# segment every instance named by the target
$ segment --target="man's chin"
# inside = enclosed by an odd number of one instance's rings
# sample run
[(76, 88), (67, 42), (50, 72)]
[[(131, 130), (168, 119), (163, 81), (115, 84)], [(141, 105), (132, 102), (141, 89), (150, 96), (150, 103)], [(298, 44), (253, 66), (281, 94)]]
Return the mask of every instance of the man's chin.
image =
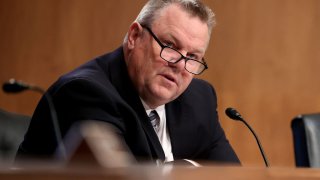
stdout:
[(175, 88), (169, 88), (162, 86), (155, 86), (149, 91), (150, 95), (149, 98), (150, 98), (154, 99), (152, 101), (157, 103), (158, 104), (162, 105), (167, 103), (173, 100), (177, 97), (177, 89)]
[(160, 102), (161, 100), (161, 104), (165, 104), (175, 99), (176, 99), (177, 96), (176, 95), (171, 93), (172, 94), (166, 93), (168, 94), (159, 94), (154, 98), (157, 98)]

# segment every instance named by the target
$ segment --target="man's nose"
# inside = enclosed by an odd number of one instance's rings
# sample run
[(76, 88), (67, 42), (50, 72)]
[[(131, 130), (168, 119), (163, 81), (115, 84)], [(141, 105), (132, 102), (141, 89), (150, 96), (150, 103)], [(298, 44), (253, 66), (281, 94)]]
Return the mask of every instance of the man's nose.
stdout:
[(169, 63), (169, 66), (175, 69), (176, 71), (181, 72), (185, 70), (185, 64), (186, 62), (184, 58), (181, 58), (178, 62), (174, 63)]

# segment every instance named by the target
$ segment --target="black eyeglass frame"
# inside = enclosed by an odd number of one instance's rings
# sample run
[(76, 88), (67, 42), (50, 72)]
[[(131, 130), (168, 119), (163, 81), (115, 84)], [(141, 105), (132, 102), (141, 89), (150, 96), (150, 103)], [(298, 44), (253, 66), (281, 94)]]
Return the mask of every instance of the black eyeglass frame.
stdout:
[[(197, 75), (201, 74), (201, 73), (207, 69), (208, 69), (208, 67), (203, 57), (202, 60), (204, 62), (202, 62), (198, 60), (186, 57), (183, 55), (177, 50), (169, 46), (163, 44), (157, 37), (150, 28), (144, 25), (140, 25), (144, 28), (147, 29), (147, 30), (152, 36), (160, 46), (161, 47), (160, 56), (162, 59), (170, 63), (174, 63), (173, 64), (177, 63), (183, 59), (185, 60), (185, 65), (184, 67), (189, 73)], [(173, 50), (180, 54), (181, 56), (178, 60), (174, 62), (166, 60), (166, 59), (161, 56), (162, 52), (165, 48), (168, 48)], [(197, 73), (193, 72), (191, 72), (185, 67), (187, 66), (186, 64), (188, 60), (195, 61), (203, 66), (202, 70)]]

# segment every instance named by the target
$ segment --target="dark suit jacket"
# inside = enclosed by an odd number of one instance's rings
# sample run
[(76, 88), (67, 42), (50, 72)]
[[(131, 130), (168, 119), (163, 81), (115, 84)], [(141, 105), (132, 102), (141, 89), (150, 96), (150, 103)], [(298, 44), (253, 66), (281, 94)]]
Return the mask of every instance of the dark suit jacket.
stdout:
[[(54, 85), (49, 88), (48, 93), (52, 96), (56, 109), (61, 130), (62, 136), (64, 136), (72, 125), (79, 120), (99, 120), (110, 123), (117, 128), (119, 133), (137, 160), (147, 160), (164, 159), (164, 153), (160, 143), (136, 91), (128, 76), (127, 69), (124, 59), (122, 47), (115, 51), (95, 59), (81, 66), (75, 70), (61, 77)], [(226, 162), (239, 162), (237, 157), (226, 138), (224, 132), (219, 123), (216, 109), (217, 105), (216, 95), (214, 89), (207, 82), (197, 79), (193, 79), (191, 83), (184, 93), (175, 100), (166, 105), (167, 124), (171, 140), (173, 154), (175, 159), (179, 159), (208, 160)], [(28, 131), (18, 151), (18, 155), (35, 155), (37, 156), (54, 154), (57, 144), (52, 125), (49, 109), (45, 98), (42, 98), (39, 103), (35, 111)]]

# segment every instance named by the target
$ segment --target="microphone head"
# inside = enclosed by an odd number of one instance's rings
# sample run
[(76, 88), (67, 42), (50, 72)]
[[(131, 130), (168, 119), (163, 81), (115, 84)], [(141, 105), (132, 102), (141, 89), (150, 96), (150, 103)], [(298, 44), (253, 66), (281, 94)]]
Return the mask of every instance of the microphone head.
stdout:
[(243, 121), (243, 119), (239, 112), (235, 109), (230, 107), (226, 109), (225, 112), (228, 117), (234, 120), (238, 120)]
[(7, 82), (3, 83), (3, 84), (2, 88), (4, 92), (11, 93), (16, 93), (21, 92), (30, 88), (30, 86), (21, 82), (14, 80), (16, 79), (11, 79)]

